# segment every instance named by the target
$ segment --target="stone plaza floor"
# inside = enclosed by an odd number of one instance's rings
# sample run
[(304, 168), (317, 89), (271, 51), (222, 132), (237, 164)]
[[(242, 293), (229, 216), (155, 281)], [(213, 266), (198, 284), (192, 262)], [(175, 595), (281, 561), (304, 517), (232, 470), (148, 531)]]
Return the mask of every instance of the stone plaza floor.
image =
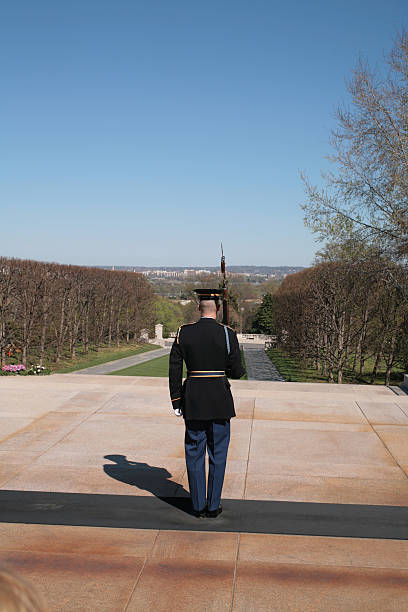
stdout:
[(224, 513), (216, 519), (196, 519), (188, 514), (188, 488), (183, 449), (183, 421), (173, 416), (165, 379), (151, 378), (69, 374), (43, 377), (4, 377), (0, 379), (0, 559), (30, 580), (43, 592), (52, 610), (93, 611), (319, 611), (400, 611), (408, 609), (408, 398), (384, 387), (247, 381), (231, 381), (238, 415), (231, 423), (232, 436), (223, 495)]

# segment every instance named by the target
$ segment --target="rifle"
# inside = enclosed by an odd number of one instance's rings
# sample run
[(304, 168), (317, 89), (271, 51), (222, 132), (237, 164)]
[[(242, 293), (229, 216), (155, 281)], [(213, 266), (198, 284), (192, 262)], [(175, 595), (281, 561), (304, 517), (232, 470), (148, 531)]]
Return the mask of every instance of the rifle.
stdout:
[(229, 311), (228, 292), (226, 275), (226, 271), (225, 256), (224, 257), (222, 242), (221, 245), (221, 272), (223, 276), (223, 282), (222, 286), (223, 294), (223, 314), (222, 323), (225, 325), (229, 325)]

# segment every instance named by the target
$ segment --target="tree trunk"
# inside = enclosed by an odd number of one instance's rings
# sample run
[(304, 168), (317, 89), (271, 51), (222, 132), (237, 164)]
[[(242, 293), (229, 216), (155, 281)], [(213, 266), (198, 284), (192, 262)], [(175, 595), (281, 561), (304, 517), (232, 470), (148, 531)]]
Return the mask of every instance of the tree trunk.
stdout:
[(368, 307), (367, 305), (363, 314), (363, 318), (362, 327), (360, 332), (359, 337), (357, 348), (354, 358), (353, 366), (352, 371), (354, 374), (356, 371), (358, 358), (360, 358), (360, 375), (362, 375), (361, 371), (361, 367), (362, 367), (364, 371), (364, 358), (361, 366), (361, 363), (361, 359), (363, 355), (363, 348), (366, 335), (368, 319)]
[(374, 384), (377, 376), (378, 367), (382, 356), (382, 352), (380, 351), (379, 351), (376, 356), (376, 358), (371, 375), (370, 382), (370, 384)]
[(3, 294), (1, 301), (1, 314), (0, 337), (0, 352), (1, 366), (5, 365), (6, 361), (6, 328), (7, 312), (7, 308), (9, 304), (9, 289), (7, 286), (7, 291), (6, 295)]
[(354, 357), (352, 369), (352, 373), (355, 374), (356, 372), (358, 358), (360, 354), (361, 348), (361, 333), (359, 337), (359, 338), (355, 352)]
[(45, 351), (45, 346), (47, 327), (48, 315), (48, 311), (44, 311), (43, 314), (43, 319), (41, 328), (40, 347), (39, 363), (42, 367)]
[(89, 350), (89, 308), (87, 304), (84, 321), (83, 343), (84, 347), (84, 354), (87, 355)]
[(109, 348), (111, 346), (112, 338), (113, 317), (113, 295), (111, 295), (110, 306), (109, 326), (108, 331), (108, 344)]
[(5, 354), (6, 356), (5, 347), (5, 324), (3, 320), (2, 320), (1, 324), (0, 333), (0, 365), (3, 366), (5, 365)]
[(344, 361), (346, 365), (347, 366), (349, 354), (350, 342), (350, 338), (352, 321), (352, 317), (350, 316), (348, 325), (347, 330), (345, 342), (345, 348)]
[(23, 338), (22, 357), (22, 361), (23, 365), (26, 365), (27, 359), (27, 352), (28, 348), (27, 343), (27, 324), (28, 326), (27, 317), (27, 313), (25, 308), (24, 311), (23, 318), (24, 316), (23, 325)]
[(370, 381), (370, 384), (374, 384), (377, 376), (378, 367), (382, 357), (383, 343), (382, 344), (380, 349), (377, 353), (375, 362), (373, 368)]
[(122, 309), (122, 305), (121, 303), (118, 307), (116, 325), (116, 341), (117, 347), (120, 347), (120, 342), (121, 338), (120, 333), (120, 325)]
[(338, 373), (337, 380), (338, 384), (342, 384), (343, 372), (343, 361), (344, 343), (345, 321), (345, 313), (343, 310), (341, 317), (340, 316), (338, 339), (338, 354), (337, 367)]
[(130, 308), (126, 307), (126, 343), (129, 344), (130, 338), (129, 318), (129, 309)]
[(360, 360), (359, 375), (361, 378), (364, 374), (364, 368), (366, 356), (365, 343), (367, 331), (368, 319), (368, 307), (367, 307), (364, 314), (363, 327), (361, 339), (360, 354)]
[(72, 361), (75, 357), (76, 352), (77, 334), (78, 327), (75, 325), (71, 331), (70, 346), (70, 351), (71, 359)]
[(360, 355), (359, 375), (360, 377), (364, 376), (364, 371), (366, 356), (365, 348), (363, 347), (362, 347)]
[(118, 315), (118, 317), (116, 327), (116, 341), (117, 347), (120, 347), (120, 320)]
[(66, 295), (64, 294), (61, 304), (60, 317), (60, 321), (59, 328), (57, 333), (56, 354), (55, 362), (58, 363), (61, 358), (62, 349), (63, 335), (64, 326), (65, 318), (65, 307)]
[(72, 321), (69, 327), (69, 351), (72, 359), (73, 344), (74, 346), (73, 337), (73, 323)]
[(79, 332), (80, 327), (83, 317), (84, 312), (87, 307), (86, 303), (81, 304), (78, 299), (79, 305), (77, 309), (76, 316), (76, 321), (74, 312), (72, 320), (71, 343), (71, 359), (74, 359), (76, 355), (76, 347), (78, 342)]
[(327, 368), (327, 346), (328, 340), (327, 333), (324, 333), (323, 340), (323, 348), (322, 369), (322, 376), (327, 377), (328, 373)]
[(395, 329), (392, 334), (390, 352), (387, 357), (386, 364), (387, 368), (386, 366), (385, 386), (389, 386), (392, 367), (394, 361), (395, 351), (395, 346), (397, 334), (397, 330)]
[(98, 348), (101, 348), (102, 344), (103, 337), (105, 329), (105, 324), (107, 313), (107, 307), (106, 300), (104, 300), (103, 306), (102, 315), (99, 327), (98, 338)]

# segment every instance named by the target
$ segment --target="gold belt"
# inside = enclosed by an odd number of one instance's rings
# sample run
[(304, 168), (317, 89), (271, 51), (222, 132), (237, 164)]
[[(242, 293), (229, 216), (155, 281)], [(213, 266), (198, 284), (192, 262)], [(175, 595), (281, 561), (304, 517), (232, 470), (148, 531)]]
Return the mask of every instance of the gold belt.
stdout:
[(188, 376), (189, 378), (202, 377), (208, 378), (209, 377), (221, 377), (225, 376), (225, 371), (188, 371)]

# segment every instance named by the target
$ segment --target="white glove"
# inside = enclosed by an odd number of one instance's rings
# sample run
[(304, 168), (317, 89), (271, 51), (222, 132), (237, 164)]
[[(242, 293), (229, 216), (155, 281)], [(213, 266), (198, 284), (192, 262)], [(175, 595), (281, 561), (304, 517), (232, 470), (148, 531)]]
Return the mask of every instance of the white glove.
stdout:
[(177, 417), (181, 417), (182, 415), (183, 414), (181, 409), (177, 408), (175, 409), (174, 410), (175, 416)]

